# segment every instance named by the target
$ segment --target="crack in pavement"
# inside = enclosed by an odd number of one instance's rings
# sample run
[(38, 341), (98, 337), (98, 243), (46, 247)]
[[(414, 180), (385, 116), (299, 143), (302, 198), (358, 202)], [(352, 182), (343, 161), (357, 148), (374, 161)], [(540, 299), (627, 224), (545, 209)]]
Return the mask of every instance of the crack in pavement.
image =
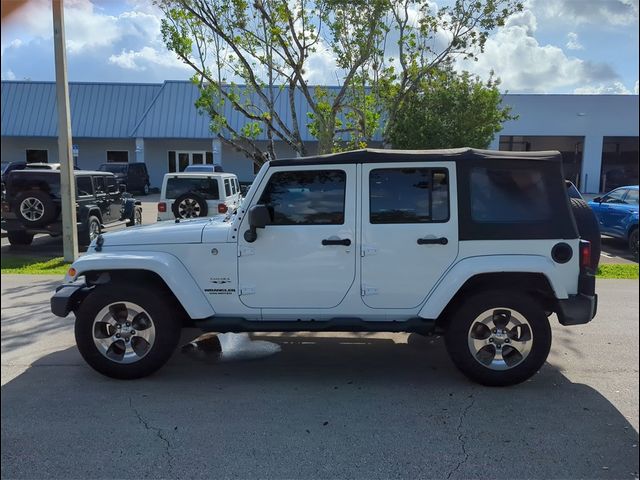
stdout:
[(457, 438), (460, 443), (463, 455), (463, 459), (457, 463), (457, 464), (448, 474), (446, 478), (450, 479), (454, 473), (455, 473), (468, 461), (469, 455), (466, 450), (466, 443), (464, 439), (464, 436), (461, 431), (464, 420), (468, 412), (473, 406), (475, 402), (473, 395), (470, 395), (471, 401), (465, 408), (461, 413), (458, 426), (456, 430), (458, 434)]
[(131, 397), (129, 397), (129, 403), (131, 408), (138, 419), (139, 423), (143, 425), (146, 430), (155, 431), (157, 437), (161, 439), (166, 445), (165, 451), (167, 459), (169, 471), (173, 474), (173, 456), (171, 452), (171, 444), (168, 439), (164, 437), (162, 433), (162, 429), (155, 427), (150, 426), (148, 422), (147, 422), (133, 405)]

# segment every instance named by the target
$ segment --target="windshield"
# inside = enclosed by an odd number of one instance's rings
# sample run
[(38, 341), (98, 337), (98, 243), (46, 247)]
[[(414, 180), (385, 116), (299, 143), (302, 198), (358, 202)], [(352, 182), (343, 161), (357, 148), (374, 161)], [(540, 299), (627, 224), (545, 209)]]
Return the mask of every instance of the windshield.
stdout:
[(127, 169), (127, 165), (107, 164), (102, 164), (99, 168), (100, 171), (105, 171), (113, 173), (126, 173)]

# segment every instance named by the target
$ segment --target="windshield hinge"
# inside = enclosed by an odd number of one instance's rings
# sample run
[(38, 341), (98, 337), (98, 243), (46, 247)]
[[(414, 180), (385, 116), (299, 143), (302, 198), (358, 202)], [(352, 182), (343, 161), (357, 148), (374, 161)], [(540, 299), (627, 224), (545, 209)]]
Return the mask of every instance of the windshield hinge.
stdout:
[(248, 295), (255, 294), (256, 292), (255, 286), (242, 286), (240, 289), (240, 295)]
[(361, 294), (362, 296), (366, 296), (377, 295), (378, 293), (378, 288), (372, 287), (367, 285), (363, 285), (361, 289)]

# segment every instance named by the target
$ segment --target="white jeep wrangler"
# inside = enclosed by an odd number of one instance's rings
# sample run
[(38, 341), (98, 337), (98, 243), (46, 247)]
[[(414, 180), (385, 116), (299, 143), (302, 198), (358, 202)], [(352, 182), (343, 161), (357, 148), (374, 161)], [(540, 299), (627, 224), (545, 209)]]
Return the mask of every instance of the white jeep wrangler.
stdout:
[(507, 385), (525, 381), (544, 364), (552, 344), (549, 317), (554, 312), (562, 325), (586, 324), (595, 316), (597, 296), (589, 242), (581, 240), (563, 179), (561, 157), (558, 152), (500, 152), (458, 149), (435, 151), (363, 150), (324, 156), (270, 161), (261, 168), (241, 208), (229, 215), (139, 227), (98, 237), (85, 255), (75, 262), (51, 302), (53, 314), (64, 316), (74, 311), (76, 342), (83, 357), (97, 371), (115, 378), (135, 378), (151, 374), (168, 361), (177, 345), (181, 327), (194, 324), (210, 332), (275, 331), (327, 331), (444, 332), (447, 349), (458, 368), (470, 378), (485, 385)]

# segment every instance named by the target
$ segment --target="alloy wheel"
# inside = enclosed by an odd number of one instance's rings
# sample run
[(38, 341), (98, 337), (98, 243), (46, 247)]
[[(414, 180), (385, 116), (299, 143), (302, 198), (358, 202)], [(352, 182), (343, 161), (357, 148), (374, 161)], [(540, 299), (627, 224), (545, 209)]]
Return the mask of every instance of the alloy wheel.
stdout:
[(93, 323), (92, 333), (95, 346), (102, 355), (114, 362), (124, 364), (134, 363), (145, 357), (152, 348), (156, 337), (156, 328), (151, 316), (140, 306), (131, 302), (117, 302), (108, 305), (101, 310), (96, 316)]
[(501, 307), (487, 310), (479, 315), (472, 323), (468, 333), (468, 347), (475, 360), (487, 368), (494, 370), (508, 370), (522, 363), (530, 353), (533, 341), (533, 335), (531, 326), (524, 316), (515, 310)]

